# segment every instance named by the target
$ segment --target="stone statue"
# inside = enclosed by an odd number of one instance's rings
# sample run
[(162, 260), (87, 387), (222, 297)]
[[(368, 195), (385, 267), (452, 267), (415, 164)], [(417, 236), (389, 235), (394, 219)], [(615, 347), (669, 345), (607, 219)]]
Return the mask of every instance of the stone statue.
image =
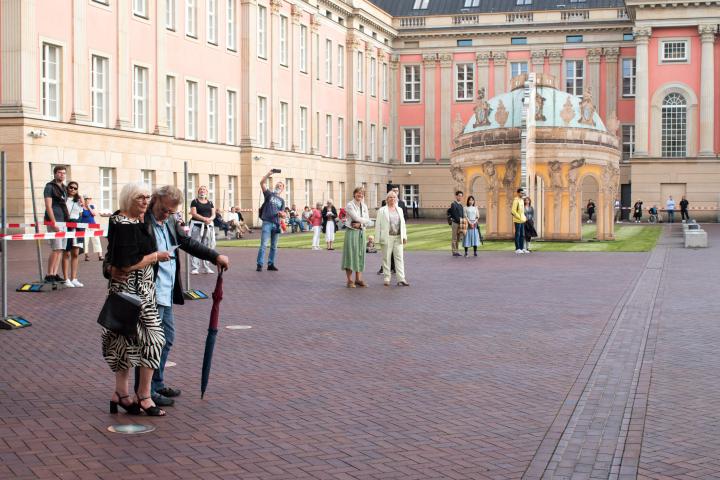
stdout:
[(535, 121), (545, 121), (546, 119), (543, 113), (543, 109), (546, 98), (541, 95), (539, 91), (536, 91), (535, 102)]
[(577, 206), (577, 195), (578, 187), (577, 183), (579, 174), (579, 168), (585, 165), (585, 158), (579, 158), (581, 159), (574, 160), (570, 163), (570, 167), (568, 173), (569, 197), (571, 216), (574, 214), (575, 209)]
[(588, 86), (585, 91), (582, 97), (580, 104), (580, 116), (579, 123), (584, 125), (595, 126), (594, 115), (596, 111), (596, 108), (593, 103), (592, 98), (591, 90)]
[(619, 123), (617, 116), (615, 111), (611, 111), (607, 118), (607, 129), (610, 134), (615, 137), (618, 137)]
[(465, 190), (465, 178), (463, 168), (458, 165), (453, 165), (450, 169), (451, 175), (455, 184), (455, 190)]
[(602, 175), (602, 187), (606, 194), (609, 199), (614, 203), (614, 200), (617, 194), (619, 177), (619, 168), (608, 162), (603, 170)]
[(550, 186), (553, 191), (558, 191), (563, 188), (562, 173), (562, 167), (561, 162), (556, 160), (557, 161), (551, 161), (548, 163), (550, 171)]
[(489, 198), (489, 203), (493, 206), (491, 207), (496, 207), (497, 203), (497, 196), (498, 182), (497, 173), (495, 169), (494, 163), (491, 161), (487, 161), (482, 164), (482, 168), (485, 175), (486, 179), (487, 190)]
[(464, 123), (461, 114), (458, 112), (454, 121), (452, 129), (453, 133), (453, 141), (454, 145), (458, 145), (459, 141), (459, 138), (462, 134), (464, 130)]
[(503, 186), (507, 189), (512, 189), (514, 186), (517, 173), (518, 162), (516, 158), (512, 157), (505, 163), (505, 172), (503, 180)]
[(475, 128), (482, 126), (486, 126), (490, 124), (489, 118), (492, 111), (490, 105), (485, 99), (485, 90), (482, 86), (478, 91), (478, 95), (475, 107), (474, 108), (475, 118), (475, 122), (473, 126)]

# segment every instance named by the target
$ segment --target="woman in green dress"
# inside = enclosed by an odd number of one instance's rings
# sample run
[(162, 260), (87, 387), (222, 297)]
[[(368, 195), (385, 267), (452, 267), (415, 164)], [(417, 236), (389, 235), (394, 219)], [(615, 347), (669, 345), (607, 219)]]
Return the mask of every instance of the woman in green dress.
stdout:
[[(365, 253), (366, 249), (365, 234), (365, 229), (371, 222), (368, 209), (364, 202), (364, 188), (358, 187), (353, 190), (353, 199), (346, 205), (347, 218), (346, 222), (347, 226), (344, 242), (342, 263), (342, 267), (345, 271), (347, 279), (347, 288), (364, 287), (368, 286), (362, 279), (362, 273), (365, 267)], [(355, 281), (352, 277), (353, 271), (355, 274)]]

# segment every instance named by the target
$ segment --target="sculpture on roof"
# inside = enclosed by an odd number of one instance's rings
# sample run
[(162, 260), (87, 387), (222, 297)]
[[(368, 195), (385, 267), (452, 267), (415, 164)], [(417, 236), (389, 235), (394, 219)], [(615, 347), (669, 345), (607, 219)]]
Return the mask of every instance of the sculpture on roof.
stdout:
[(485, 99), (485, 88), (481, 87), (478, 91), (478, 95), (475, 107), (474, 108), (475, 117), (474, 128), (490, 125), (490, 121), (489, 119), (492, 109), (489, 103)]
[(579, 123), (584, 125), (595, 126), (595, 122), (594, 115), (596, 111), (596, 107), (594, 105), (592, 100), (592, 96), (590, 87), (587, 87), (582, 97), (580, 104), (580, 116)]

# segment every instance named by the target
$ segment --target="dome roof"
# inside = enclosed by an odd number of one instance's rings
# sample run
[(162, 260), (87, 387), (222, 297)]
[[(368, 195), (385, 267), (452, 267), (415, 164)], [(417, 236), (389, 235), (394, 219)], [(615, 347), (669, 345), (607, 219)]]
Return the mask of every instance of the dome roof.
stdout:
[[(536, 127), (551, 127), (580, 128), (598, 130), (604, 132), (608, 131), (597, 112), (589, 92), (581, 97), (572, 95), (541, 82), (536, 88), (537, 92), (536, 109)], [(510, 92), (498, 95), (486, 101), (481, 91), (474, 108), (475, 112), (465, 126), (461, 133), (465, 134), (503, 128), (522, 128), (522, 105), (524, 92), (523, 88), (517, 88), (520, 78), (515, 78), (512, 83), (517, 87)], [(476, 120), (479, 115), (480, 121)]]

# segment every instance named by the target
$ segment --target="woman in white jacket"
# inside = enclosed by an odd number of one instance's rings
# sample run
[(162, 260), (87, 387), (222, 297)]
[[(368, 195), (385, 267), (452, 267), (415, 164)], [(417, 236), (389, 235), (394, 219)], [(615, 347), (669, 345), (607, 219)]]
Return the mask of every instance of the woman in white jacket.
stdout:
[(387, 205), (382, 207), (377, 211), (376, 228), (376, 243), (380, 244), (382, 249), (382, 268), (384, 279), (384, 286), (389, 286), (391, 278), (391, 259), (394, 255), (396, 273), (398, 286), (410, 286), (405, 277), (403, 252), (407, 239), (406, 226), (402, 210), (398, 205), (398, 200), (397, 195), (394, 191), (390, 191), (387, 195), (386, 200)]

